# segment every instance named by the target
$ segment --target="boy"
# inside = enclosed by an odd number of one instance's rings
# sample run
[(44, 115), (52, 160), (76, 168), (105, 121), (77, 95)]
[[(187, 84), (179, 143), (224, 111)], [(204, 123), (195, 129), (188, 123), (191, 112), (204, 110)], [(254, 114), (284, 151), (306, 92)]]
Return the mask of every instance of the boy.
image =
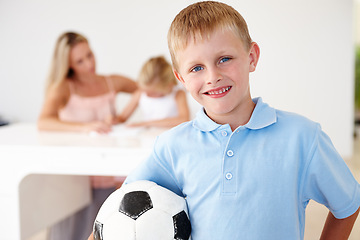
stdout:
[(177, 15), (171, 25), (168, 35), (168, 42), (176, 77), (203, 107), (194, 120), (180, 125), (158, 137), (152, 155), (128, 177), (126, 181), (149, 180), (167, 188), (186, 198), (188, 204), (193, 240), (215, 239), (282, 240), (304, 239), (305, 210), (310, 198), (327, 206), (331, 212), (327, 219), (321, 239), (347, 239), (357, 216), (360, 203), (360, 187), (326, 135), (316, 123), (298, 115), (273, 109), (263, 102), (261, 98), (251, 99), (249, 87), (249, 73), (255, 71), (260, 52), (257, 44), (251, 41), (245, 21), (236, 10), (226, 4), (215, 2), (199, 2), (187, 7)]

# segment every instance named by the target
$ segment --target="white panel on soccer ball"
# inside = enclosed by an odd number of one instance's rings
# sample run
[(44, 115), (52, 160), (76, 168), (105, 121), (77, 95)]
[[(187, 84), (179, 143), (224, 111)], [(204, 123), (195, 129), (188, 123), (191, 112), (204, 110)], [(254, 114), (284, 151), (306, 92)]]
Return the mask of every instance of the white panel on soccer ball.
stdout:
[(151, 188), (157, 185), (156, 183), (148, 181), (138, 181), (130, 184), (126, 184), (122, 185), (121, 189), (126, 193), (130, 191), (146, 191)]
[(140, 217), (136, 221), (136, 240), (167, 240), (174, 239), (174, 229), (172, 216), (165, 212), (158, 209), (153, 208), (145, 213)]
[(122, 199), (124, 195), (124, 193), (122, 189), (117, 189), (119, 190), (114, 191), (106, 200), (101, 207), (96, 218), (99, 222), (101, 222), (105, 221), (108, 217), (110, 215), (115, 212), (118, 212), (120, 204), (119, 198), (120, 199)]
[(174, 215), (180, 212), (185, 209), (187, 209), (186, 204), (186, 203), (183, 198), (175, 194), (169, 190), (164, 188), (156, 187), (149, 189), (148, 192), (152, 200), (154, 208), (157, 208), (167, 212), (172, 215)]
[[(136, 236), (135, 235), (135, 221), (129, 217), (117, 211), (116, 211), (106, 219), (103, 223), (103, 235), (104, 239), (109, 240), (117, 240), (121, 239), (128, 240), (137, 240)], [(121, 236), (121, 238), (118, 237)]]

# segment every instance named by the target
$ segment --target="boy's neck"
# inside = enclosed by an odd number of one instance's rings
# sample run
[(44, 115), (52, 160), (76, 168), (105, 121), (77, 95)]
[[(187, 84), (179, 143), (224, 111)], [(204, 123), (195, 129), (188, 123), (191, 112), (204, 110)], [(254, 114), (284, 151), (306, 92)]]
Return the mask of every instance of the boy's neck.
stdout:
[(205, 108), (205, 112), (208, 116), (210, 118), (217, 123), (222, 125), (227, 124), (231, 125), (230, 126), (232, 131), (233, 131), (240, 126), (242, 126), (248, 123), (251, 117), (256, 105), (252, 100), (250, 97), (249, 100), (244, 104), (243, 104), (241, 108), (238, 108), (236, 112), (232, 112), (221, 116), (211, 116), (207, 113)]

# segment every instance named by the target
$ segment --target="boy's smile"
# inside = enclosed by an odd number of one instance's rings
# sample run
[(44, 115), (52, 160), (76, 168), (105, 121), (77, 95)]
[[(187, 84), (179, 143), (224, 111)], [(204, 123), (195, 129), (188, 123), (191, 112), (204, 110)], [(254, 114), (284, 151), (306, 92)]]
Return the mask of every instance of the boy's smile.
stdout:
[(203, 94), (207, 94), (211, 96), (210, 97), (216, 98), (225, 96), (227, 93), (231, 88), (231, 86), (227, 86), (229, 87), (224, 87), (212, 90), (205, 93)]
[(190, 40), (187, 46), (183, 49), (177, 52), (177, 60), (179, 68), (173, 71), (176, 76), (190, 93), (205, 109), (208, 116), (216, 122), (222, 124), (229, 123), (233, 128), (247, 123), (250, 118), (254, 105), (250, 96), (249, 79), (249, 73), (255, 70), (259, 55), (259, 48), (256, 43), (252, 43), (250, 50), (246, 50), (243, 45), (241, 40), (235, 34), (229, 30), (215, 30), (208, 38), (202, 39)]

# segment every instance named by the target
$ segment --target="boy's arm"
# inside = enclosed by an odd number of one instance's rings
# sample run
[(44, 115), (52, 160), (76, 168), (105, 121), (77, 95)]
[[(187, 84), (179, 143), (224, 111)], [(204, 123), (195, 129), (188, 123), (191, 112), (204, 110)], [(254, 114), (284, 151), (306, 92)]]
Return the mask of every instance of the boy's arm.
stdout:
[(359, 213), (359, 212), (360, 207), (354, 214), (344, 219), (336, 219), (330, 211), (329, 213), (325, 223), (320, 239), (321, 240), (347, 240), (351, 232), (356, 219)]

